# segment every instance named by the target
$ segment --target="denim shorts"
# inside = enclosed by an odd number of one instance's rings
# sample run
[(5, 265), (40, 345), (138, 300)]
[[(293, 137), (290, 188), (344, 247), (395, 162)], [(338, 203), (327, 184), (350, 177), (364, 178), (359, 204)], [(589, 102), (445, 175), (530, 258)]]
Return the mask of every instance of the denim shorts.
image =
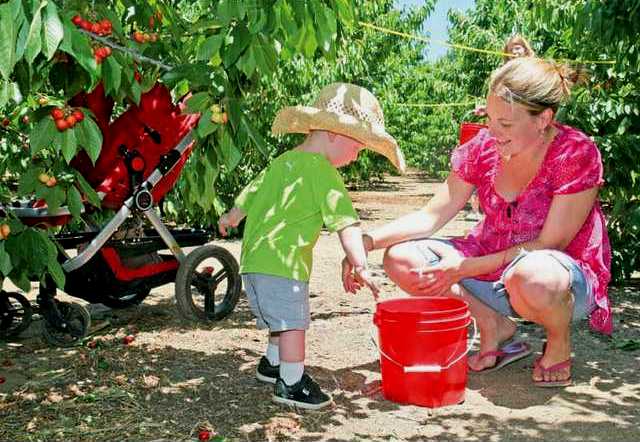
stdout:
[(289, 330), (305, 330), (309, 328), (310, 320), (309, 295), (309, 283), (272, 275), (257, 273), (248, 273), (242, 275), (243, 286), (247, 294), (249, 305), (256, 319), (257, 327), (261, 329), (268, 329), (273, 332), (277, 332)]
[[(470, 294), (481, 301), (500, 314), (513, 317), (519, 317), (510, 304), (509, 295), (504, 285), (503, 280), (505, 273), (522, 259), (529, 254), (541, 254), (556, 261), (570, 273), (570, 290), (574, 296), (574, 309), (572, 319), (576, 321), (587, 318), (596, 307), (591, 287), (582, 270), (576, 261), (568, 255), (558, 250), (545, 249), (528, 252), (524, 250), (506, 267), (499, 281), (485, 281), (472, 278), (463, 279), (459, 282)], [(416, 240), (416, 247), (424, 257), (427, 266), (436, 264), (440, 259), (427, 245), (427, 240)], [(433, 239), (449, 245), (453, 246), (450, 241)]]

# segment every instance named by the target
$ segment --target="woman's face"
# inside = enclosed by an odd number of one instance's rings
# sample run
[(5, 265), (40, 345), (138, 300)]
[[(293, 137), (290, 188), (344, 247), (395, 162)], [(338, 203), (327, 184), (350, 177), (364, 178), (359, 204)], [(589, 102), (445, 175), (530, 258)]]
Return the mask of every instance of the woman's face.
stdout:
[(526, 55), (527, 50), (524, 46), (518, 43), (511, 45), (509, 53), (510, 52), (513, 56), (520, 57)]
[(488, 96), (487, 103), (487, 113), (489, 130), (491, 134), (496, 140), (496, 147), (501, 156), (506, 157), (510, 157), (518, 154), (525, 149), (541, 142), (541, 131), (543, 124), (541, 115), (531, 115), (524, 106), (514, 102), (510, 103), (492, 93)]

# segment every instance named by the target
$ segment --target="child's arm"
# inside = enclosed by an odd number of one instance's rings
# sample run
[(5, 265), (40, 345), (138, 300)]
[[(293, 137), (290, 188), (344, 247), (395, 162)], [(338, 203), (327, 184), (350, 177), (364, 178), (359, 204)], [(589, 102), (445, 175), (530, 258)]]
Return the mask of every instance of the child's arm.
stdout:
[(372, 292), (376, 300), (380, 289), (372, 278), (367, 266), (367, 257), (362, 238), (362, 232), (359, 225), (355, 224), (341, 229), (338, 233), (342, 246), (347, 256), (347, 259), (352, 266), (357, 280), (351, 283), (360, 287), (358, 283), (366, 285)]
[(246, 215), (241, 209), (237, 207), (233, 207), (230, 211), (222, 215), (219, 220), (218, 223), (219, 232), (224, 236), (227, 236), (228, 233), (227, 229), (230, 227), (236, 228), (238, 225)]

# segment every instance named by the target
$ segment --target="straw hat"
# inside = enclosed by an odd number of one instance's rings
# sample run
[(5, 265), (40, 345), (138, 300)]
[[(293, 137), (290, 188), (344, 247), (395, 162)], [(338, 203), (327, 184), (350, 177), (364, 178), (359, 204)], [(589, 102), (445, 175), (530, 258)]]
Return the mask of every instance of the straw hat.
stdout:
[(324, 130), (348, 136), (362, 142), (366, 147), (387, 157), (400, 172), (404, 172), (405, 168), (404, 158), (394, 138), (385, 131), (382, 109), (374, 95), (364, 88), (352, 84), (342, 83), (334, 83), (323, 88), (313, 106), (303, 106), (285, 107), (278, 112), (272, 126), (273, 135), (288, 133), (308, 133), (313, 130)]

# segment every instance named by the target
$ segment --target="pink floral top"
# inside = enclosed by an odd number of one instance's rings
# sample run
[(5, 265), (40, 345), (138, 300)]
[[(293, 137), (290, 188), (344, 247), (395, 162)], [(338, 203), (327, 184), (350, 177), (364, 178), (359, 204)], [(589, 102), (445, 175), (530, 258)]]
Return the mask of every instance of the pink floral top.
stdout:
[[(538, 173), (513, 202), (505, 201), (495, 190), (494, 183), (500, 162), (500, 157), (495, 147), (495, 139), (483, 128), (474, 138), (454, 150), (451, 159), (452, 170), (467, 182), (476, 186), (481, 207), (486, 217), (475, 226), (466, 238), (453, 239), (453, 245), (466, 256), (485, 256), (536, 238), (540, 233), (555, 195), (572, 194), (603, 184), (603, 169), (600, 153), (594, 142), (583, 133), (569, 126), (556, 124), (558, 132), (548, 149)], [(590, 318), (591, 328), (610, 335), (613, 327), (610, 305), (607, 292), (610, 275), (611, 251), (604, 218), (599, 202), (596, 201), (583, 226), (564, 251), (578, 262), (593, 290), (594, 300), (597, 306)], [(476, 278), (495, 282), (499, 279), (505, 266), (491, 273)]]

